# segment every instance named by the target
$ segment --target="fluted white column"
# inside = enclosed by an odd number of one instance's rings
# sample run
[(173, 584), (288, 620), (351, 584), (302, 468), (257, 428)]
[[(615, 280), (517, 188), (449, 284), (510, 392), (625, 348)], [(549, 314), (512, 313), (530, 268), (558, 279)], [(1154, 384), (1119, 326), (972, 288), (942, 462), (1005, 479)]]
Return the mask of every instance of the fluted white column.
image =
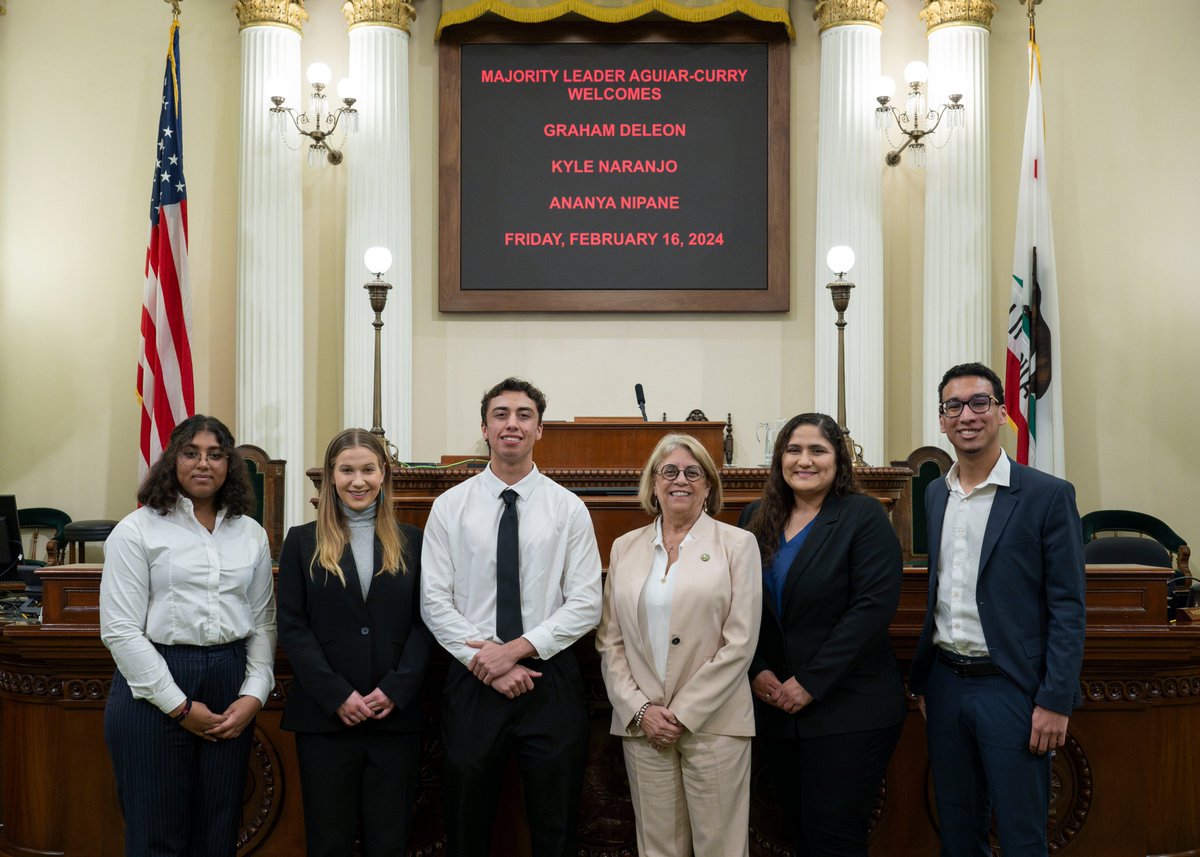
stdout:
[(862, 446), (865, 460), (872, 464), (884, 463), (884, 397), (883, 342), (882, 156), (872, 108), (880, 70), (880, 28), (875, 24), (854, 22), (830, 26), (821, 33), (821, 52), (815, 266), (814, 278), (815, 410), (837, 415), (837, 346), (836, 315), (826, 284), (835, 278), (826, 265), (826, 253), (832, 245), (849, 245), (856, 254), (856, 265), (846, 278), (855, 284), (846, 315), (845, 347), (846, 417), (851, 436)]
[(980, 21), (937, 22), (929, 34), (929, 106), (944, 104), (952, 90), (963, 93), (964, 125), (947, 137), (948, 128), (938, 127), (927, 158), (925, 217), (922, 414), (923, 443), (951, 449), (939, 427), (937, 386), (944, 372), (953, 365), (973, 361), (990, 363), (993, 337), (991, 314), (991, 248), (988, 122), (988, 63), (989, 29)]
[(240, 168), (239, 172), (236, 364), (237, 440), (261, 446), (269, 455), (287, 460), (285, 512), (285, 527), (305, 520), (304, 500), (308, 495), (304, 438), (302, 216), (300, 152), (291, 150), (272, 127), (266, 82), (274, 77), (283, 81), (288, 104), (298, 105), (301, 37), (297, 29), (266, 22), (244, 25), (241, 33), (242, 75)]
[[(382, 425), (402, 460), (411, 458), (412, 430), (412, 278), (409, 86), (409, 36), (407, 15), (397, 20), (393, 13), (391, 21), (365, 20), (350, 24), (349, 73), (359, 92), (359, 132), (350, 142), (346, 158), (347, 192), (344, 304), (344, 389), (343, 419), (347, 426), (371, 427), (373, 404), (373, 315), (363, 285), (371, 278), (363, 265), (363, 253), (369, 246), (386, 246), (393, 255), (392, 268), (384, 278), (393, 285), (383, 316), (381, 373)], [(378, 6), (360, 3), (368, 12)]]

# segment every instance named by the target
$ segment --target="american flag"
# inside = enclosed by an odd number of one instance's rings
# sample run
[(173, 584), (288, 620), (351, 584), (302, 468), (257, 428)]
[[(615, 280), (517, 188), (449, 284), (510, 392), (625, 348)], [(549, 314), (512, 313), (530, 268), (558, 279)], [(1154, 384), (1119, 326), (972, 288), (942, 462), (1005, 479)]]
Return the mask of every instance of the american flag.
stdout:
[(187, 256), (187, 200), (183, 168), (180, 102), (179, 22), (172, 22), (164, 80), (150, 209), (150, 221), (141, 322), (141, 350), (137, 374), (137, 389), (141, 410), (139, 474), (141, 478), (159, 457), (177, 423), (195, 414), (190, 342), (191, 314)]

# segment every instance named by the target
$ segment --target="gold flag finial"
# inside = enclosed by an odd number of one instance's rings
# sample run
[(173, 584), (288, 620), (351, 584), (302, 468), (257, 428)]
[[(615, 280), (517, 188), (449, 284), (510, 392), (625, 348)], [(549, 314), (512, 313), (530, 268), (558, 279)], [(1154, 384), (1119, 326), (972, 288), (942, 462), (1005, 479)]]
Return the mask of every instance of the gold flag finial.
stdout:
[(1027, 10), (1027, 14), (1029, 21), (1029, 41), (1036, 44), (1035, 11), (1035, 7), (1040, 4), (1043, 0), (1019, 0), (1021, 4), (1026, 6)]

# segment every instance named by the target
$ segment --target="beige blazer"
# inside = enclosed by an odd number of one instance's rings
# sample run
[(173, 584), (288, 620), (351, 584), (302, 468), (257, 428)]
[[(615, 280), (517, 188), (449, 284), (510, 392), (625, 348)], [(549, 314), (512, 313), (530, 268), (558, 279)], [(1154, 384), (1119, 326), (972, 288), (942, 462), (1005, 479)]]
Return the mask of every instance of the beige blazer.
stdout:
[(653, 524), (625, 534), (614, 542), (604, 591), (603, 612), (596, 638), (605, 684), (613, 709), (611, 734), (625, 736), (642, 734), (627, 727), (645, 702), (668, 707), (689, 731), (734, 736), (754, 736), (754, 720), (748, 668), (756, 647), (760, 624), (762, 579), (761, 561), (756, 541), (749, 532), (717, 521), (704, 513), (691, 530), (693, 540), (669, 573), (677, 576), (672, 598), (669, 649), (665, 682), (659, 678), (646, 632), (647, 622), (642, 593), (653, 562), (655, 528)]

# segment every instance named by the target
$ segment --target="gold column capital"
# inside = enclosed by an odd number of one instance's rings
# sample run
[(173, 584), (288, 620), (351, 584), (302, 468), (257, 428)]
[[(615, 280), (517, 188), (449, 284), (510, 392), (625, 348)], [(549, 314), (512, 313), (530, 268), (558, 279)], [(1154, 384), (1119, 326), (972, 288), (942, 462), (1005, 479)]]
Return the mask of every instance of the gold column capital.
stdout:
[(305, 10), (303, 0), (235, 0), (233, 9), (239, 20), (239, 31), (253, 26), (270, 25), (287, 27), (301, 34), (303, 23), (310, 18)]
[(342, 9), (349, 30), (362, 25), (386, 26), (409, 32), (411, 23), (417, 17), (413, 4), (404, 0), (345, 0)]
[(817, 0), (812, 19), (819, 21), (820, 32), (838, 26), (867, 24), (881, 28), (883, 19), (889, 9), (885, 0)]
[(981, 27), (989, 30), (992, 18), (997, 8), (996, 4), (990, 0), (925, 0), (925, 5), (918, 15), (926, 22), (928, 33), (945, 26), (964, 25)]

